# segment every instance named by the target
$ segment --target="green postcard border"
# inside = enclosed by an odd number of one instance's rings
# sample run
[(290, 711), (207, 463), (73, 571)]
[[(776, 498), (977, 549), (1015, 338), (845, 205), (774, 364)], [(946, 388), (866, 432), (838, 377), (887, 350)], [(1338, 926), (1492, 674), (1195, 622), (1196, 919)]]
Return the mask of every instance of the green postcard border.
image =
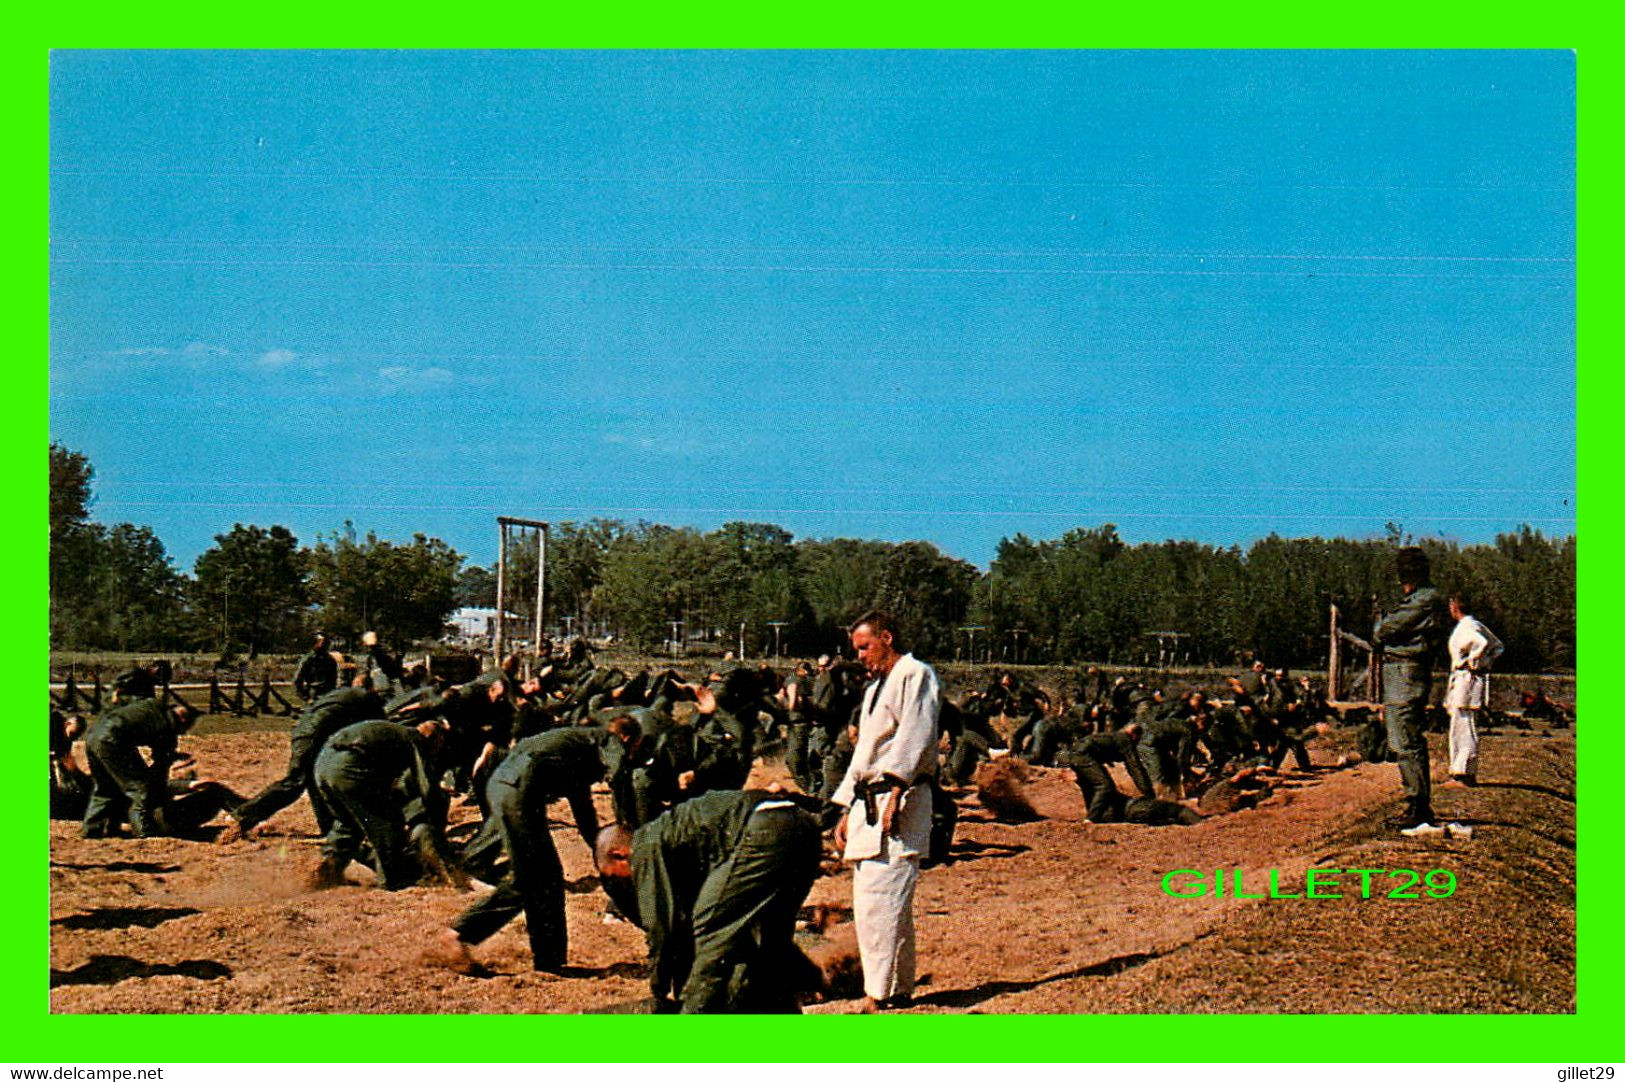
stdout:
[[(1592, 713), (1579, 782), (1594, 802), (1580, 810), (1579, 938), (1578, 1014), (1570, 1016), (982, 1016), (739, 1018), (465, 1016), (59, 1016), (48, 1013), (48, 843), (43, 788), (23, 781), (15, 828), (3, 842), (13, 876), (0, 935), (7, 979), (0, 995), (8, 1025), (0, 1045), (11, 1063), (370, 1062), (554, 1060), (687, 1061), (875, 1060), (888, 1052), (911, 1061), (1122, 1059), (1140, 1053), (1174, 1059), (1606, 1062), (1617, 1054), (1620, 937), (1611, 919), (1614, 817), (1601, 814), (1619, 740), (1611, 719)], [(48, 357), (48, 271), (39, 228), (48, 222), (48, 50), (57, 47), (707, 47), (1410, 47), (1575, 48), (1585, 93), (1579, 128), (1593, 187), (1580, 187), (1592, 259), (1582, 295), (1600, 303), (1615, 279), (1614, 193), (1602, 188), (1617, 138), (1617, 54), (1601, 13), (1578, 17), (1535, 5), (1498, 11), (1479, 5), (1424, 10), (1417, 5), (1314, 10), (1307, 4), (1241, 11), (1215, 4), (1190, 13), (1161, 7), (1147, 17), (1082, 7), (955, 12), (940, 5), (881, 8), (848, 4), (765, 13), (765, 7), (569, 10), (481, 8), (417, 13), (401, 5), (289, 5), (263, 11), (200, 5), (65, 8), (14, 29), (4, 76), (10, 93), (9, 245), (17, 256), (5, 269), (22, 339)], [(16, 513), (0, 544), (24, 600), (8, 624), (8, 653), (21, 675), (47, 668), (46, 534), (35, 518), (47, 488), (38, 446), (48, 441), (48, 365), (17, 359), (8, 372), (13, 406), (0, 438)], [(1615, 453), (1603, 412), (1618, 387), (1611, 359), (1601, 359), (1605, 323), (1592, 316), (1589, 355), (1580, 352), (1579, 482), (1601, 480)], [(1581, 572), (1580, 650), (1590, 674), (1602, 672), (1603, 619), (1616, 608), (1618, 575), (1591, 549)], [(1616, 515), (1610, 507), (1586, 505), (1588, 544), (1606, 535)], [(31, 741), (38, 728), (24, 717), (12, 720)]]

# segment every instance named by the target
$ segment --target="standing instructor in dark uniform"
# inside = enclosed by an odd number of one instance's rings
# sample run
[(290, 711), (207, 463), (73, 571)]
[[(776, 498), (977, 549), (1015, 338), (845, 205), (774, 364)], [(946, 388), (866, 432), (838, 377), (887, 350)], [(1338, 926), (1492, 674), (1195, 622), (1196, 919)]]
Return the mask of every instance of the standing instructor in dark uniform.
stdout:
[(1443, 598), (1431, 584), (1429, 559), (1421, 547), (1400, 548), (1396, 560), (1396, 570), (1404, 596), (1398, 605), (1381, 619), (1374, 630), (1373, 643), (1382, 650), (1383, 707), (1389, 746), (1397, 759), (1406, 801), (1406, 810), (1389, 824), (1405, 831), (1433, 825), (1435, 817), (1431, 802), (1429, 755), (1423, 717), (1432, 686), (1432, 665), (1450, 628)]

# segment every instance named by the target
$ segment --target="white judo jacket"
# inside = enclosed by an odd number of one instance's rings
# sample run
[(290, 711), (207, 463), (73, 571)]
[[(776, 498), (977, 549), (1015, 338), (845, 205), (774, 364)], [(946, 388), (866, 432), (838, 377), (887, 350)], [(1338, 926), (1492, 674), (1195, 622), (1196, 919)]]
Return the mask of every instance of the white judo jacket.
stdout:
[[(932, 668), (908, 653), (899, 658), (885, 678), (870, 685), (865, 692), (853, 758), (844, 779), (832, 798), (835, 803), (849, 807), (847, 843), (843, 858), (850, 861), (881, 857), (883, 852), (897, 856), (925, 856), (929, 846), (931, 811), (930, 788), (924, 783), (935, 773), (940, 693), (940, 685)], [(899, 837), (884, 838), (877, 822), (869, 824), (862, 801), (857, 798), (858, 785), (880, 784), (887, 775), (911, 783), (899, 811)], [(879, 811), (883, 811), (890, 794), (879, 797)]]
[(1447, 647), (1451, 668), (1443, 705), (1448, 708), (1467, 709), (1483, 709), (1489, 702), (1489, 672), (1494, 661), (1504, 650), (1503, 644), (1482, 622), (1471, 616), (1464, 616), (1456, 625), (1450, 636)]

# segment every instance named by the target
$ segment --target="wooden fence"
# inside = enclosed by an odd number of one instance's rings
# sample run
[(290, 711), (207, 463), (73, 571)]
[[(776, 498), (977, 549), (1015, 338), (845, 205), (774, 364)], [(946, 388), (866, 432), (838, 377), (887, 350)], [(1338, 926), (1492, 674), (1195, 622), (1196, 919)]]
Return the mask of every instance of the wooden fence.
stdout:
[[(267, 672), (257, 686), (250, 687), (246, 671), (240, 671), (234, 680), (213, 674), (207, 683), (164, 684), (157, 689), (155, 697), (164, 703), (182, 705), (200, 714), (227, 714), (240, 717), (265, 715), (292, 716), (301, 712), (303, 706), (294, 700), (292, 683), (274, 683)], [(51, 706), (66, 713), (98, 713), (111, 703), (111, 692), (104, 686), (99, 670), (91, 670), (87, 681), (71, 666), (64, 682), (50, 684)], [(203, 693), (207, 693), (207, 709), (200, 709)]]

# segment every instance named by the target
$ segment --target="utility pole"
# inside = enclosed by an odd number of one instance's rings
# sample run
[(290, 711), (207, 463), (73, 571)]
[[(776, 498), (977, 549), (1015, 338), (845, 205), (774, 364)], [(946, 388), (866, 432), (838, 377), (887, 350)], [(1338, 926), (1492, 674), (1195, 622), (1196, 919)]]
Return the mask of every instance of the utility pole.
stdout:
[(769, 621), (767, 625), (773, 628), (775, 644), (774, 653), (775, 659), (782, 659), (781, 640), (781, 629), (787, 625), (787, 621), (780, 621)]
[(978, 632), (986, 630), (986, 626), (981, 625), (965, 626), (958, 629), (961, 631), (967, 633), (969, 641), (968, 654), (968, 658), (971, 663), (976, 662), (975, 645), (975, 637)]

